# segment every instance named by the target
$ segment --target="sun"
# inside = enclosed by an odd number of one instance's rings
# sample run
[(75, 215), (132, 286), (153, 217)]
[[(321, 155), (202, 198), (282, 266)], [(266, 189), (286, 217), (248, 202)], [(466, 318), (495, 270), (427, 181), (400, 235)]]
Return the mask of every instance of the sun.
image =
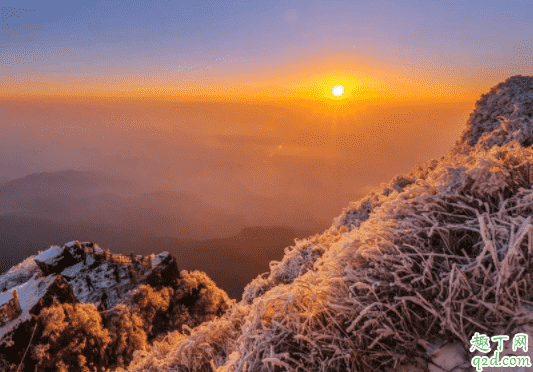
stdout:
[(333, 89), (332, 91), (334, 96), (339, 97), (343, 95), (344, 91), (344, 87), (341, 85), (336, 85)]

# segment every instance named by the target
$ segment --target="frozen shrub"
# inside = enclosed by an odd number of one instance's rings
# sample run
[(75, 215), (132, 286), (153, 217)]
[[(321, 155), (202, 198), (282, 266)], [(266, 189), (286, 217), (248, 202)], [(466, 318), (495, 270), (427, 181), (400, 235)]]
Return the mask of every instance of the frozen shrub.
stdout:
[(103, 318), (105, 326), (109, 334), (111, 340), (106, 351), (110, 365), (117, 367), (123, 367), (128, 365), (132, 360), (134, 351), (144, 348), (149, 346), (144, 328), (142, 319), (123, 304), (119, 304), (112, 309), (103, 314)]
[(427, 175), (433, 162), (426, 165), (426, 169), (418, 166), (408, 175), (397, 175), (392, 181), (381, 185), (381, 190), (374, 191), (360, 200), (355, 202), (351, 202), (348, 207), (343, 209), (342, 214), (333, 220), (332, 227), (328, 230), (333, 232), (343, 226), (351, 230), (360, 226), (363, 222), (367, 220), (374, 209), (378, 207), (388, 200), (395, 197), (409, 186), (415, 183), (419, 179), (423, 180)]
[[(143, 370), (147, 365), (151, 365), (148, 370), (153, 371), (164, 370), (165, 362), (160, 363), (156, 360), (170, 352), (175, 353), (174, 346), (181, 340), (187, 341), (180, 350), (185, 356), (178, 361), (172, 361), (172, 367), (179, 365), (182, 370), (201, 364), (201, 370), (209, 371), (211, 367), (210, 357), (216, 357), (219, 364), (223, 361), (225, 350), (230, 348), (240, 327), (240, 322), (234, 319), (229, 322), (226, 312), (234, 303), (204, 272), (198, 271), (188, 272), (184, 270), (180, 274), (180, 278), (176, 282), (176, 288), (171, 300), (168, 313), (169, 317), (167, 326), (169, 330), (178, 330), (159, 337), (154, 340), (153, 347), (137, 350), (134, 354), (134, 359), (130, 366)], [(233, 318), (240, 308), (232, 307)], [(185, 338), (184, 333), (192, 335)], [(144, 358), (149, 354), (150, 358)]]
[(226, 312), (230, 305), (231, 301), (225, 291), (217, 287), (215, 283), (204, 272), (198, 271), (193, 271), (189, 272), (184, 269), (180, 274), (181, 279), (178, 279), (178, 286), (173, 301), (174, 303), (178, 303), (187, 308), (191, 318), (186, 324), (190, 327), (194, 327), (206, 321), (212, 320)]
[[(211, 321), (205, 322), (194, 328), (184, 327), (184, 334), (177, 331), (168, 334), (163, 340), (154, 342), (153, 348), (149, 351), (140, 350), (134, 353), (134, 358), (127, 371), (134, 372), (185, 371), (213, 371), (218, 366), (224, 364), (233, 349), (235, 350), (244, 317), (249, 312), (249, 307), (234, 303), (228, 311), (220, 317), (215, 318)], [(115, 372), (123, 372), (119, 370)]]
[(288, 250), (282, 260), (271, 264), (271, 271), (253, 281), (246, 289), (243, 301), (232, 305), (225, 314), (193, 329), (171, 334), (150, 351), (138, 351), (129, 367), (129, 372), (166, 371), (268, 372), (289, 370), (300, 371), (374, 371), (394, 366), (410, 360), (430, 360), (425, 347), (438, 340), (458, 342), (469, 349), (471, 336), (477, 331), (512, 329), (531, 319), (531, 309), (524, 311), (524, 304), (533, 303), (533, 281), (529, 272), (533, 242), (533, 174), (533, 137), (532, 133), (533, 77), (512, 77), (481, 98), (458, 145), (448, 155), (416, 169), (408, 176), (399, 176), (376, 192), (349, 207), (325, 234), (299, 242)]
[(295, 246), (285, 248), (285, 254), (280, 262), (276, 261), (271, 261), (270, 266), (271, 270), (268, 276), (262, 275), (259, 276), (246, 286), (243, 295), (243, 299), (247, 304), (251, 303), (253, 299), (263, 294), (271, 288), (281, 284), (290, 284), (298, 277), (313, 269), (315, 263), (331, 245), (341, 239), (343, 233), (349, 230), (344, 225), (339, 228), (332, 228), (322, 234), (318, 234), (312, 237), (295, 241)]
[(123, 303), (131, 310), (131, 314), (136, 315), (141, 321), (149, 341), (158, 336), (174, 330), (182, 330), (183, 326), (194, 327), (221, 315), (229, 308), (231, 301), (225, 292), (216, 286), (214, 282), (204, 273), (199, 271), (181, 271), (179, 280), (177, 279), (174, 288), (166, 287), (157, 290), (148, 285), (142, 285), (129, 293)]
[(135, 315), (140, 318), (146, 334), (150, 337), (153, 331), (154, 325), (159, 326), (164, 321), (163, 318), (168, 310), (172, 295), (174, 293), (172, 289), (168, 287), (163, 287), (160, 291), (154, 290), (150, 285), (142, 285), (129, 293), (123, 304), (128, 306)]
[[(524, 270), (530, 248), (523, 238), (533, 229), (528, 216), (533, 212), (530, 167), (533, 162), (533, 149), (523, 149), (517, 142), (511, 142), (502, 147), (496, 146), (487, 151), (480, 147), (471, 151), (469, 155), (443, 158), (428, 174), (376, 208), (359, 228), (344, 232), (343, 237), (332, 244), (314, 264), (314, 270), (307, 271), (288, 284), (280, 283), (255, 298), (243, 322), (236, 349), (225, 352), (238, 357), (227, 359), (221, 368), (252, 371), (284, 369), (298, 369), (312, 371), (369, 370), (407, 360), (424, 352), (423, 344), (439, 338), (458, 340), (468, 347), (472, 334), (482, 325), (490, 325), (491, 329), (512, 324), (521, 302), (532, 300), (533, 284)], [(513, 286), (516, 296), (506, 295), (509, 286)], [(496, 303), (501, 303), (506, 309), (496, 310)], [(480, 310), (488, 308), (495, 309), (489, 312)]]
[(40, 339), (32, 351), (32, 356), (37, 362), (35, 372), (47, 371), (82, 372), (91, 372), (96, 368), (106, 364), (106, 348), (111, 341), (108, 331), (103, 328), (101, 316), (93, 304), (57, 304), (42, 310), (38, 318)]
[(478, 143), (482, 145), (487, 149), (495, 145), (501, 146), (513, 140), (518, 141), (521, 146), (528, 147), (533, 143), (533, 127), (532, 123), (533, 111), (533, 77), (517, 75), (509, 78), (504, 82), (497, 85), (479, 99), (467, 123), (466, 128), (457, 142), (454, 151), (467, 152)]

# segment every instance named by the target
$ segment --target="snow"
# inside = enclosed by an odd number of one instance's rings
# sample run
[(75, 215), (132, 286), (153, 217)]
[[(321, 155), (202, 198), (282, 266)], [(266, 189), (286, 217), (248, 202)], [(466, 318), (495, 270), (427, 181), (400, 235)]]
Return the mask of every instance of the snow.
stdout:
[(429, 372), (445, 372), (453, 370), (457, 372), (464, 371), (466, 372), (470, 366), (470, 361), (467, 357), (466, 351), (462, 345), (458, 343), (453, 343), (451, 344), (446, 344), (440, 347), (436, 350), (430, 353), (428, 353), (431, 358), (431, 363), (428, 364)]
[[(136, 285), (129, 278), (127, 267), (128, 265), (117, 263), (103, 262), (95, 268), (88, 269), (95, 261), (91, 253), (86, 257), (86, 263), (81, 262), (65, 269), (61, 274), (73, 289), (75, 296), (80, 302), (87, 303), (95, 303), (99, 302), (104, 291), (108, 297), (107, 303), (110, 307), (119, 302), (121, 297)], [(145, 265), (138, 265), (137, 270), (138, 280), (141, 280), (151, 272)], [(119, 282), (115, 281), (114, 268), (116, 267), (118, 271)], [(89, 277), (94, 289), (88, 287), (86, 277)], [(161, 256), (165, 257), (169, 254), (166, 253)], [(143, 256), (136, 256), (140, 259)]]
[(6, 303), (10, 301), (11, 297), (9, 290), (4, 292), (0, 293), (0, 307)]
[(58, 246), (54, 246), (42, 252), (35, 257), (35, 260), (41, 262), (51, 265), (55, 264), (60, 258), (62, 256), (63, 252), (64, 249)]
[(33, 255), (28, 257), (23, 261), (15, 266), (14, 266), (7, 272), (0, 276), (0, 292), (7, 290), (20, 284), (25, 283), (29, 279), (36, 273), (40, 271), (35, 261), (35, 256)]
[(162, 261), (170, 255), (168, 252), (164, 251), (156, 256), (156, 257), (152, 259), (152, 265), (155, 266), (160, 265)]
[(84, 262), (81, 262), (77, 264), (66, 268), (66, 269), (61, 272), (61, 275), (66, 276), (72, 278), (78, 276), (81, 270), (85, 268), (85, 265), (82, 263)]
[[(396, 369), (388, 368), (387, 372), (448, 372), (452, 371), (457, 372), (471, 372), (471, 354), (468, 353), (460, 343), (454, 342), (450, 343), (445, 341), (441, 341), (432, 345), (426, 349), (427, 354), (429, 358), (427, 365), (428, 369), (424, 368), (425, 362), (419, 358), (414, 358), (414, 361), (398, 366)], [(489, 372), (493, 371), (492, 367)], [(221, 372), (219, 369), (217, 372)]]
[(76, 245), (76, 241), (71, 241), (65, 244), (66, 249), (67, 248), (71, 248), (75, 246)]
[(51, 275), (46, 277), (42, 277), (37, 279), (35, 277), (31, 279), (27, 282), (21, 285), (13, 288), (17, 290), (21, 307), (23, 311), (29, 311), (32, 307), (36, 305), (43, 295), (45, 294), (48, 287), (55, 280), (57, 276), (55, 275)]
[(36, 275), (25, 283), (15, 287), (9, 291), (17, 290), (17, 291), (22, 312), (18, 317), (0, 328), (0, 341), (5, 342), (4, 336), (16, 328), (20, 324), (31, 319), (31, 316), (29, 312), (45, 294), (50, 284), (54, 282), (57, 277), (56, 275), (49, 275), (51, 276), (36, 278)]
[(96, 263), (95, 257), (94, 259), (93, 255), (87, 255), (86, 260), (86, 264), (89, 266), (93, 264), (95, 261)]

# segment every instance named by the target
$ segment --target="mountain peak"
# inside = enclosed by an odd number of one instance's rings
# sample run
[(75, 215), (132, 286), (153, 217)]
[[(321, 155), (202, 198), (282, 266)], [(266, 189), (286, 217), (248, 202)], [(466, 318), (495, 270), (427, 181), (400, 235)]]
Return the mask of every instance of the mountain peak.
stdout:
[(518, 75), (509, 78), (505, 81), (493, 87), (476, 102), (475, 108), (467, 121), (466, 128), (457, 142), (455, 150), (461, 152), (467, 151), (478, 144), (486, 148), (496, 145), (502, 146), (506, 143), (515, 140), (519, 142), (522, 147), (530, 147), (533, 143), (533, 77)]

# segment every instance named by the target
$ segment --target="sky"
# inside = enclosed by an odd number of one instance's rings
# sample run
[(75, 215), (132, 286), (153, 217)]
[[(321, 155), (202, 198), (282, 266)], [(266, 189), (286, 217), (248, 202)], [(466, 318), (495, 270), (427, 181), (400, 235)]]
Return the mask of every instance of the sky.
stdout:
[(291, 96), (335, 99), (330, 90), (337, 80), (346, 87), (346, 93), (342, 98), (371, 98), (377, 96), (451, 98), (475, 97), (496, 79), (521, 71), (526, 72), (531, 63), (532, 5), (526, 0), (484, 1), (230, 1), (113, 0), (109, 1), (3, 0), (0, 27), (0, 87), (3, 95), (13, 93), (108, 95), (123, 96), (154, 95), (180, 98), (223, 96)]
[[(533, 5), (527, 0), (489, 1), (205, 1), (137, 0), (83, 1), (3, 0), (0, 6), (0, 174), (9, 180), (38, 172), (69, 169), (96, 170), (137, 180), (149, 189), (171, 189), (192, 193), (233, 213), (245, 215), (250, 224), (292, 224), (304, 219), (330, 221), (344, 206), (396, 175), (445, 154), (457, 139), (477, 99), (491, 87), (513, 75), (531, 73), (533, 49)], [(344, 85), (344, 94), (338, 98), (331, 93), (335, 85)]]

